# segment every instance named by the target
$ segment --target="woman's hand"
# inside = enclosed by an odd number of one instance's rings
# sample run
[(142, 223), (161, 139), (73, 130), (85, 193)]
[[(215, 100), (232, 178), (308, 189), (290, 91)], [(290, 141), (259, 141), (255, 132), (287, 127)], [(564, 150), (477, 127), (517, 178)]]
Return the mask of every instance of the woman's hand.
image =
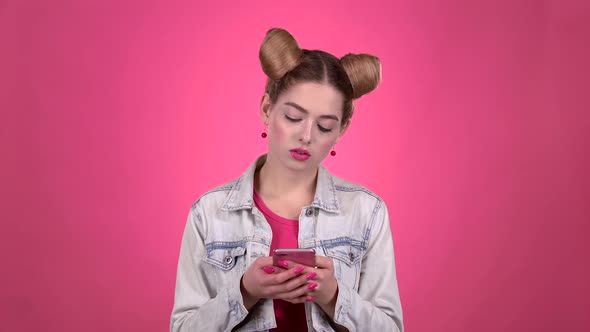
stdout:
[(301, 294), (303, 295), (293, 298), (287, 298), (284, 300), (294, 303), (302, 303), (308, 301), (316, 302), (332, 319), (334, 315), (334, 310), (338, 293), (338, 284), (334, 274), (334, 268), (332, 259), (322, 256), (316, 256), (316, 262), (317, 268), (305, 267), (303, 273), (308, 281), (306, 284), (300, 287), (299, 291), (293, 294)]
[(303, 272), (307, 269), (314, 269), (311, 267), (307, 267), (290, 262), (284, 262), (283, 267), (279, 267), (273, 266), (273, 257), (259, 257), (250, 265), (242, 277), (241, 284), (241, 290), (245, 306), (248, 311), (262, 298), (277, 299), (287, 300), (304, 296), (306, 289), (304, 285), (309, 281)]
[(322, 256), (316, 256), (316, 268), (302, 265), (291, 262), (284, 262), (283, 267), (272, 266), (272, 257), (259, 257), (251, 264), (242, 278), (241, 288), (245, 306), (248, 310), (262, 298), (281, 299), (293, 303), (300, 303), (314, 301), (333, 319), (338, 290), (338, 285), (334, 273), (333, 261), (329, 258)]

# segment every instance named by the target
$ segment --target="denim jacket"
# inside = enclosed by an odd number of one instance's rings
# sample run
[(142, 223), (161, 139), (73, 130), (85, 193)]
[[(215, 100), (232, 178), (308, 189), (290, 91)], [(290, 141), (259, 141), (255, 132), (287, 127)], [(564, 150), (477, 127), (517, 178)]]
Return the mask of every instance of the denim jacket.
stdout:
[[(261, 299), (249, 312), (244, 306), (240, 288), (240, 281), (248, 266), (259, 256), (268, 256), (272, 235), (271, 228), (253, 201), (254, 171), (266, 160), (264, 155), (256, 160), (240, 178), (204, 194), (192, 205), (182, 239), (178, 265), (174, 305), (170, 325), (171, 332), (206, 331), (266, 331), (276, 326), (272, 299)], [(315, 196), (311, 205), (304, 207), (300, 213), (298, 241), (300, 248), (314, 248), (317, 254), (331, 258), (334, 263), (334, 273), (338, 283), (338, 291), (334, 321), (352, 331), (403, 331), (402, 312), (396, 276), (393, 247), (387, 208), (383, 200), (369, 190), (332, 175), (321, 164), (318, 171)], [(304, 303), (309, 331), (334, 331), (329, 318), (316, 303)]]

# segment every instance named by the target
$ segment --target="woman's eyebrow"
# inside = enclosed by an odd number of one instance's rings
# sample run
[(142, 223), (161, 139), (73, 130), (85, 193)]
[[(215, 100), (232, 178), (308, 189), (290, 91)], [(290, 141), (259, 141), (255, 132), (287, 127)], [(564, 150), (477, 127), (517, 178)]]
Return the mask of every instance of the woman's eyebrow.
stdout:
[[(306, 114), (309, 114), (309, 111), (304, 108), (296, 103), (288, 101), (283, 104), (293, 107)], [(326, 114), (324, 115), (320, 115), (320, 118), (325, 118), (334, 120), (339, 121), (339, 119), (337, 116), (330, 114)]]

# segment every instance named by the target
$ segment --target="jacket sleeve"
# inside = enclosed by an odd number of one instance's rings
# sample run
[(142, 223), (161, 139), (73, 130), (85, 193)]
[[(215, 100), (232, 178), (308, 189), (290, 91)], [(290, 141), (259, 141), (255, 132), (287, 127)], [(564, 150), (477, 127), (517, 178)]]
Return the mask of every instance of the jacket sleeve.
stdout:
[(334, 321), (352, 331), (394, 331), (403, 332), (402, 310), (397, 281), (394, 255), (393, 240), (391, 232), (387, 207), (383, 201), (379, 200), (373, 213), (374, 219), (371, 224), (371, 230), (370, 239), (366, 253), (361, 264), (360, 280), (358, 293), (339, 282), (339, 291), (335, 310)]
[(207, 274), (214, 273), (211, 268), (202, 258), (206, 255), (204, 240), (206, 232), (206, 226), (203, 222), (202, 210), (197, 202), (192, 206), (183, 234), (177, 270), (174, 304), (171, 317), (170, 326), (170, 332), (221, 331), (230, 331), (246, 318), (248, 312), (244, 306), (240, 288), (240, 278), (229, 285), (213, 286), (215, 277)]

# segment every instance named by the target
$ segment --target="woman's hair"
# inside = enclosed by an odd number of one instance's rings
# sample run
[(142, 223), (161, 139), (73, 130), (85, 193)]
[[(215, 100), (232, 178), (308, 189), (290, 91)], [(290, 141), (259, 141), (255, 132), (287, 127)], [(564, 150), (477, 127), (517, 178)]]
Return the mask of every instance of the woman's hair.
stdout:
[(347, 126), (352, 116), (354, 108), (353, 100), (375, 89), (381, 80), (381, 64), (377, 57), (366, 54), (347, 54), (340, 59), (330, 54), (320, 50), (311, 50), (301, 49), (292, 35), (284, 29), (274, 28), (267, 32), (260, 49), (259, 55), (263, 71), (268, 76), (265, 91), (270, 97), (271, 103), (276, 103), (279, 95), (295, 84), (305, 82), (313, 82), (329, 84), (342, 94), (344, 98), (343, 113), (341, 125)]

